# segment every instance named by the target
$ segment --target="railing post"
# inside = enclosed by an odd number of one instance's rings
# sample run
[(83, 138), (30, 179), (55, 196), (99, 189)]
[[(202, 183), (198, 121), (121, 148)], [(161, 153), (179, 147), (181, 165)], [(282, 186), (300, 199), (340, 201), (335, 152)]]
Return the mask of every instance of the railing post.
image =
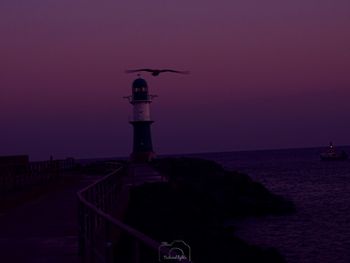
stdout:
[(78, 208), (78, 231), (79, 231), (78, 235), (79, 241), (78, 239), (79, 245), (79, 255), (82, 256), (84, 255), (86, 249), (85, 246), (85, 226), (86, 228), (85, 219), (84, 206), (79, 201)]
[(118, 256), (116, 249), (118, 237), (116, 230), (127, 233), (129, 238), (127, 242), (128, 250), (127, 254), (130, 256), (128, 262), (135, 263), (140, 263), (144, 245), (149, 249), (156, 250), (158, 246), (157, 242), (140, 233), (116, 219), (107, 210), (115, 204), (117, 194), (121, 189), (121, 180), (114, 172), (103, 179), (84, 189), (78, 192), (79, 204), (78, 208), (79, 236), (79, 251), (82, 258), (82, 262), (87, 263), (99, 262), (108, 263), (113, 263)]

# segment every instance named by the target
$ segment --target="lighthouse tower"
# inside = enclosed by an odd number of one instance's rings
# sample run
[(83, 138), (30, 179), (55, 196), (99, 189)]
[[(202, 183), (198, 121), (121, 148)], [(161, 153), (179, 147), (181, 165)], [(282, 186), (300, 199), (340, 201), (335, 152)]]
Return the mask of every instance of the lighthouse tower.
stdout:
[(133, 126), (133, 151), (131, 155), (131, 161), (140, 163), (145, 162), (149, 162), (156, 156), (153, 150), (151, 134), (151, 125), (153, 122), (150, 116), (150, 105), (154, 96), (149, 94), (147, 82), (143, 78), (139, 78), (133, 81), (132, 88), (132, 95), (127, 97), (132, 105), (133, 107), (133, 114), (132, 118), (130, 122)]

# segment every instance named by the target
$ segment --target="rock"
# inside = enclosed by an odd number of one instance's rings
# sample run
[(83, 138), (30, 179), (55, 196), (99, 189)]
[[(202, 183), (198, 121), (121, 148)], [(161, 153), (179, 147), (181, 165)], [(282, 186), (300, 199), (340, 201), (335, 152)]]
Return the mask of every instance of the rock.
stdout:
[[(242, 173), (227, 171), (221, 166), (214, 162), (200, 159), (186, 158), (167, 158), (154, 161), (152, 166), (168, 177), (169, 182), (149, 183), (131, 189), (130, 201), (126, 216), (126, 223), (147, 234), (156, 240), (170, 242), (174, 240), (183, 240), (190, 245), (194, 262), (206, 263), (213, 262), (243, 262), (258, 262), (281, 263), (285, 261), (278, 251), (272, 248), (265, 249), (247, 244), (246, 242), (234, 236), (234, 227), (224, 228), (224, 221), (236, 217), (285, 213), (294, 211), (293, 204), (281, 197), (269, 192), (262, 184), (252, 181), (250, 177)], [(143, 262), (152, 262), (151, 258), (145, 258)]]

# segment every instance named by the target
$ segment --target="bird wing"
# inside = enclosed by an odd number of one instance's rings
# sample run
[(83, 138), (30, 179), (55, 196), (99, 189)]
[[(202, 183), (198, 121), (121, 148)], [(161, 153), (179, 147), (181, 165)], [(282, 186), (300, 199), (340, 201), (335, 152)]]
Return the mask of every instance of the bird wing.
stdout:
[(150, 69), (149, 69), (145, 68), (147, 69), (142, 69), (128, 70), (124, 71), (127, 73), (131, 73), (143, 71), (150, 72), (154, 72), (154, 70)]
[(170, 72), (184, 74), (188, 74), (191, 72), (187, 71), (180, 71), (168, 69), (162, 69), (164, 70), (160, 70), (160, 72)]

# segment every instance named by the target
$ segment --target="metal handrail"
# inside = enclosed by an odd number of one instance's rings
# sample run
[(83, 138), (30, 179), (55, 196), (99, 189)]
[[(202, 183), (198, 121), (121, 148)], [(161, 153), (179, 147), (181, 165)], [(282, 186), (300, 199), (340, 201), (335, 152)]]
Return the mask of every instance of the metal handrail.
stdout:
[(104, 212), (100, 209), (86, 200), (83, 195), (84, 192), (100, 183), (111, 176), (115, 175), (118, 172), (123, 168), (121, 167), (114, 171), (112, 172), (96, 182), (79, 191), (78, 194), (79, 201), (83, 203), (85, 206), (89, 208), (97, 214), (111, 222), (113, 224), (117, 226), (124, 231), (129, 234), (136, 237), (139, 240), (146, 244), (150, 247), (156, 249), (160, 248), (159, 247), (160, 243), (154, 240), (142, 233), (136, 230), (116, 219), (109, 214), (108, 214)]
[[(133, 245), (132, 257), (129, 261), (133, 263), (141, 263), (140, 250), (140, 244), (141, 244), (158, 254), (159, 250), (163, 243), (154, 240), (145, 234), (133, 228), (114, 217), (109, 212), (104, 211), (104, 207), (101, 208), (96, 205), (99, 203), (98, 197), (94, 196), (96, 204), (92, 203), (87, 197), (92, 189), (99, 189), (101, 185), (117, 176), (123, 170), (123, 165), (114, 171), (105, 176), (99, 180), (81, 190), (77, 193), (80, 204), (80, 221), (80, 252), (83, 262), (99, 262), (110, 263), (114, 262), (113, 249), (113, 238), (110, 233), (112, 228), (113, 227), (125, 234), (132, 239)], [(89, 235), (92, 239), (98, 235), (95, 231), (105, 232), (103, 236), (103, 243), (105, 247), (104, 252), (97, 251), (97, 244), (94, 244), (95, 240), (89, 240), (90, 243), (94, 243), (88, 249), (86, 246), (86, 236)], [(169, 253), (169, 249), (162, 247), (160, 253), (164, 254)], [(91, 220), (90, 225), (93, 229), (89, 229), (84, 225)], [(189, 260), (182, 259), (181, 263), (189, 263)], [(112, 187), (115, 191), (118, 189), (108, 183), (108, 187)], [(100, 227), (93, 227), (100, 221)], [(108, 196), (104, 193), (98, 192), (104, 197)], [(111, 195), (114, 199), (116, 196)], [(90, 232), (85, 234), (84, 231)]]
[[(78, 198), (80, 201), (88, 206), (90, 205), (90, 204), (83, 195), (84, 195), (85, 192), (99, 184), (104, 181), (111, 176), (121, 171), (122, 167), (123, 166), (121, 166), (117, 168), (117, 169), (110, 173), (104, 176), (99, 180), (98, 180), (82, 189), (77, 193), (78, 197)], [(96, 210), (100, 211), (99, 209)]]
[[(80, 230), (79, 244), (80, 252), (84, 262), (97, 262), (106, 262), (104, 263), (114, 262), (112, 247), (113, 251), (113, 243), (110, 236), (111, 227), (114, 227), (131, 237), (133, 242), (133, 257), (129, 262), (136, 263), (141, 262), (140, 253), (140, 244), (142, 244), (149, 248), (158, 254), (158, 252), (164, 255), (169, 254), (170, 249), (162, 247), (162, 243), (154, 240), (154, 239), (122, 222), (114, 217), (106, 211), (97, 206), (98, 201), (96, 196), (94, 197), (97, 202), (95, 204), (90, 202), (86, 197), (91, 190), (95, 188), (98, 189), (100, 185), (114, 177), (123, 169), (123, 165), (114, 171), (110, 173), (88, 186), (81, 190), (77, 193), (80, 204), (80, 210), (86, 211), (79, 214)], [(91, 216), (92, 224), (103, 221), (105, 226), (98, 229), (101, 231), (105, 231), (104, 241), (105, 251), (104, 255), (97, 251), (93, 246), (88, 249), (85, 247), (85, 236), (88, 234), (83, 232), (85, 228), (84, 223), (87, 217)], [(96, 233), (92, 229), (88, 230), (91, 239), (92, 239)], [(191, 262), (187, 260), (183, 259), (178, 262), (187, 263)], [(114, 187), (109, 184), (108, 187)], [(96, 241), (90, 240), (92, 242)]]

